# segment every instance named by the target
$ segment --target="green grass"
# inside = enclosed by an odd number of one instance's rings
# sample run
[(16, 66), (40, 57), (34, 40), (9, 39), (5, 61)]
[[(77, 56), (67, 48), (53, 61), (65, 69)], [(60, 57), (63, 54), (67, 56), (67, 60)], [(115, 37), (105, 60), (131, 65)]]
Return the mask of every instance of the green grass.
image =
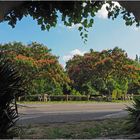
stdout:
[(67, 139), (90, 139), (97, 138), (114, 136), (127, 134), (128, 132), (128, 127), (126, 123), (126, 119), (124, 118), (122, 119), (111, 119), (96, 121), (79, 122), (75, 123), (56, 123), (50, 124), (34, 125), (22, 126), (22, 132), (20, 133), (16, 136), (14, 136), (20, 138), (35, 139), (62, 139), (60, 138)]
[(49, 104), (52, 103), (50, 104), (61, 103), (59, 104), (63, 103), (65, 104), (65, 103), (69, 104), (70, 103), (130, 103), (133, 101), (126, 101), (116, 100), (111, 101), (113, 102), (101, 101), (50, 101), (46, 102), (40, 101), (21, 101), (16, 103), (29, 104)]
[(114, 100), (111, 102), (116, 103), (130, 103), (134, 101), (131, 100), (123, 100), (125, 101), (121, 100)]

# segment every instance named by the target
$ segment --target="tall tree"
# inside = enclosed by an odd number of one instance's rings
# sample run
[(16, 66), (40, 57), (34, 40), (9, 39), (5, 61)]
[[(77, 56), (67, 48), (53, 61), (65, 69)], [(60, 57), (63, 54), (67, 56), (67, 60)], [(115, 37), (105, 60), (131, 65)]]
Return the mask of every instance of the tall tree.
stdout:
[(139, 67), (136, 66), (133, 60), (129, 59), (126, 54), (124, 50), (120, 49), (116, 47), (112, 50), (104, 50), (100, 52), (97, 52), (91, 51), (88, 53), (84, 54), (84, 56), (75, 56), (70, 60), (67, 62), (66, 69), (70, 78), (73, 82), (73, 86), (79, 91), (82, 92), (86, 89), (82, 87), (84, 86), (82, 85), (87, 85), (88, 82), (95, 89), (101, 93), (104, 93), (111, 94), (114, 89), (116, 88), (124, 93), (126, 93), (128, 88), (128, 82), (138, 78), (139, 74), (138, 71), (140, 71)]
[(137, 54), (135, 60), (137, 62), (139, 62), (139, 58)]
[(39, 94), (43, 93), (52, 94), (63, 94), (63, 85), (68, 83), (69, 81), (69, 79), (65, 73), (62, 67), (59, 63), (58, 61), (58, 57), (55, 56), (51, 54), (51, 50), (42, 44), (39, 44), (34, 42), (28, 45), (25, 45), (21, 43), (15, 42), (14, 43), (10, 43), (2, 45), (0, 45), (1, 58), (2, 56), (5, 57), (6, 57), (13, 63), (18, 67), (18, 70), (22, 76), (23, 76), (26, 81), (25, 86), (28, 91), (28, 94)]

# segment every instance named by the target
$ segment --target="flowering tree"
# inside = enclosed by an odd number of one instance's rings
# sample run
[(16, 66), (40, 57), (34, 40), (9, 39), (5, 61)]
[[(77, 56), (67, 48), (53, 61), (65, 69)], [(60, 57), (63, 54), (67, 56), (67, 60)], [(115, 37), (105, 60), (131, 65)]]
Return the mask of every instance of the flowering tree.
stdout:
[(62, 67), (59, 63), (58, 61), (58, 57), (55, 56), (51, 54), (50, 50), (45, 46), (41, 44), (36, 43), (32, 43), (32, 44), (26, 46), (20, 43), (14, 42), (16, 43), (10, 43), (2, 45), (0, 47), (1, 56), (9, 58), (9, 62), (10, 61), (16, 65), (20, 74), (23, 76), (26, 81), (25, 84), (26, 89), (28, 90), (28, 94), (40, 94), (44, 93), (51, 94), (63, 94), (63, 85), (68, 83), (69, 81), (69, 79), (65, 73)]
[(127, 57), (127, 55), (123, 50), (118, 48), (119, 47), (116, 47), (112, 50), (104, 50), (101, 52), (96, 52), (92, 51), (88, 53), (84, 54), (84, 56), (75, 56), (70, 60), (67, 62), (66, 69), (70, 78), (73, 82), (73, 86), (78, 90), (82, 92), (85, 88), (82, 86), (90, 82), (91, 87), (92, 87), (101, 93), (101, 94), (106, 93), (110, 94), (114, 91), (113, 90), (117, 89), (122, 91), (122, 93), (127, 93), (128, 88), (128, 84), (133, 81), (138, 81), (138, 80), (140, 69), (138, 66), (135, 66), (135, 62)]

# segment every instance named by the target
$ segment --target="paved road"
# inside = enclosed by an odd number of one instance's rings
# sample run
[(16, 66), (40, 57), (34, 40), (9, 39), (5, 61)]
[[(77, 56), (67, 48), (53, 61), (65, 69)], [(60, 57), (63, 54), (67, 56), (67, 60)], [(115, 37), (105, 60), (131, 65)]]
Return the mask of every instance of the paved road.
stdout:
[(123, 117), (127, 115), (127, 112), (125, 111), (124, 110), (128, 104), (120, 103), (84, 103), (68, 103), (64, 104), (64, 103), (53, 104), (49, 103), (51, 104), (27, 104), (19, 107), (20, 119), (18, 122), (20, 124), (31, 124), (52, 123), (71, 122), (83, 121), (96, 120), (107, 118), (110, 118)]

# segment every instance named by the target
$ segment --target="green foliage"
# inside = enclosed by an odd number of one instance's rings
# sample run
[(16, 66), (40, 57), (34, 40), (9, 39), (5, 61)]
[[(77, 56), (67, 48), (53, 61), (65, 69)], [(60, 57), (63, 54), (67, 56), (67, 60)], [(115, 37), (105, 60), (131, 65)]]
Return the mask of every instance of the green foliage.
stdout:
[(87, 1), (83, 0), (85, 1), (66, 1), (68, 2), (62, 1), (24, 1), (20, 6), (13, 8), (7, 12), (5, 16), (4, 17), (4, 21), (7, 21), (10, 26), (15, 27), (16, 24), (18, 20), (20, 20), (25, 16), (30, 15), (35, 21), (36, 19), (38, 24), (41, 28), (41, 30), (50, 30), (50, 28), (55, 27), (59, 21), (58, 17), (58, 13), (61, 13), (61, 20), (65, 26), (71, 26), (74, 24), (82, 25), (77, 29), (80, 31), (80, 35), (81, 37), (84, 41), (84, 43), (86, 43), (88, 36), (88, 31), (87, 29), (93, 26), (94, 22), (94, 18), (96, 14), (101, 8), (103, 4), (107, 3), (107, 7), (106, 8), (108, 12), (108, 17), (113, 19), (114, 20), (119, 15), (123, 15), (121, 16), (125, 21), (126, 26), (130, 26), (136, 22), (136, 26), (139, 26), (139, 21), (134, 18), (136, 17), (133, 16), (122, 7), (120, 7), (116, 5), (114, 5), (114, 2), (110, 1)]
[(71, 90), (71, 95), (75, 95), (80, 96), (81, 95), (80, 92), (79, 92), (74, 89)]
[(129, 117), (129, 122), (132, 126), (131, 125), (131, 130), (135, 131), (136, 132), (140, 132), (140, 98), (135, 98), (134, 100), (133, 107), (127, 107), (126, 111), (127, 110), (128, 111), (130, 118)]
[(115, 88), (112, 92), (112, 99), (115, 100), (117, 99), (117, 90)]
[(109, 79), (106, 85), (106, 87), (110, 95), (112, 95), (110, 94), (114, 91), (112, 90), (115, 90), (116, 86), (116, 81), (113, 79)]
[(135, 102), (136, 99), (140, 100), (140, 95), (134, 95), (133, 98)]
[(122, 95), (122, 91), (119, 89), (117, 89), (117, 93), (116, 97), (117, 99), (121, 99)]
[(138, 55), (136, 55), (135, 61), (138, 62), (139, 60)]
[(9, 129), (13, 127), (18, 118), (18, 116), (16, 108), (16, 102), (14, 100), (19, 96), (25, 92), (22, 87), (23, 86), (23, 82), (22, 78), (18, 73), (15, 67), (16, 66), (14, 66), (4, 58), (0, 58), (0, 138), (6, 138)]
[(140, 73), (140, 69), (139, 65), (136, 64), (135, 61), (130, 59), (125, 52), (125, 51), (117, 47), (113, 48), (115, 49), (109, 50), (104, 50), (100, 52), (96, 52), (92, 50), (91, 49), (89, 53), (85, 53), (84, 56), (80, 56), (76, 55), (70, 60), (66, 63), (66, 70), (71, 80), (73, 81), (72, 86), (82, 94), (103, 94), (111, 96), (113, 91), (117, 91), (116, 95), (112, 95), (117, 97), (115, 98), (120, 98), (125, 95), (126, 95), (129, 90), (132, 94), (130, 87), (132, 88), (135, 83), (135, 90), (136, 88), (136, 82), (137, 84), (137, 89), (138, 89), (140, 82), (139, 83)]
[(16, 65), (20, 74), (25, 80), (26, 81), (24, 85), (24, 86), (27, 90), (27, 95), (46, 94), (55, 94), (53, 95), (63, 94), (63, 85), (65, 84), (67, 85), (70, 81), (68, 77), (61, 66), (58, 61), (58, 57), (55, 56), (51, 54), (49, 49), (45, 46), (43, 44), (39, 44), (35, 42), (32, 43), (28, 45), (23, 45), (22, 43), (14, 42), (13, 43), (3, 44), (5, 45), (0, 45), (0, 51), (1, 57), (7, 57), (9, 61), (15, 65)]
[(82, 87), (82, 88), (84, 91), (85, 95), (98, 95), (100, 93), (94, 89), (96, 88), (90, 83), (92, 82), (86, 82), (88, 83), (84, 83)]

